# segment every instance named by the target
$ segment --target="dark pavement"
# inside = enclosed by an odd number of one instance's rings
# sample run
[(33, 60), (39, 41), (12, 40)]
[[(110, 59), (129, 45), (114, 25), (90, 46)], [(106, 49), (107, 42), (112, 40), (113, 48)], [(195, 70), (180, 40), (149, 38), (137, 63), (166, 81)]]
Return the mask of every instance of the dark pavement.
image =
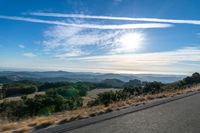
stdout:
[(136, 112), (119, 117), (104, 121), (87, 126), (79, 128), (69, 131), (71, 133), (200, 133), (200, 94), (197, 94), (192, 96), (181, 99), (164, 104), (157, 106), (144, 110)]

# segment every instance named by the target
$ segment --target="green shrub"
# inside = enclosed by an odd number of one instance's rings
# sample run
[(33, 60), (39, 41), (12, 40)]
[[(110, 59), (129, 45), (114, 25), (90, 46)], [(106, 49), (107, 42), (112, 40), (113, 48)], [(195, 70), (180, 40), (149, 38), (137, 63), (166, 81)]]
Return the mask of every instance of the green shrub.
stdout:
[(50, 115), (54, 112), (54, 108), (51, 106), (49, 107), (44, 107), (40, 109), (37, 113), (37, 116), (46, 116)]
[(24, 82), (26, 81), (22, 82), (17, 82), (8, 84), (4, 84), (2, 90), (5, 96), (6, 97), (15, 96), (29, 94), (36, 92), (37, 92), (38, 89), (37, 86), (28, 82)]
[(75, 109), (82, 106), (83, 104), (83, 99), (80, 97), (76, 97), (66, 98), (58, 94), (53, 94), (55, 95), (37, 95), (33, 98), (28, 98), (24, 96), (23, 96), (21, 100), (15, 101), (4, 101), (4, 102), (0, 104), (0, 113), (2, 117), (7, 117), (13, 119), (23, 118), (29, 116), (34, 116), (38, 115), (40, 116), (45, 115), (49, 115), (55, 112), (58, 112), (66, 110), (70, 110)]
[(65, 87), (63, 88), (56, 88), (50, 89), (45, 93), (48, 95), (53, 95), (58, 94), (66, 98), (76, 97), (80, 96), (79, 95), (78, 89), (77, 91), (75, 88), (71, 87)]
[(38, 90), (41, 91), (47, 91), (48, 89), (55, 88), (66, 87), (73, 86), (73, 83), (65, 82), (47, 82), (45, 83), (40, 86), (39, 86)]

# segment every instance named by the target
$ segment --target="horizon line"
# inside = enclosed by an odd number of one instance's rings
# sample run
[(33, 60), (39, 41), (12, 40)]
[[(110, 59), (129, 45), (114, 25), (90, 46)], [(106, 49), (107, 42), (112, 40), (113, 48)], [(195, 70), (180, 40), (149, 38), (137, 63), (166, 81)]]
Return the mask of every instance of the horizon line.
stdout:
[[(129, 75), (166, 75), (171, 76), (169, 75), (176, 76), (187, 76), (193, 74), (191, 73), (176, 73), (162, 72), (156, 73), (158, 72), (135, 72), (135, 71), (131, 73), (132, 72), (96, 72), (90, 71), (92, 72), (86, 71), (75, 71), (63, 70), (59, 69), (55, 70), (48, 69), (50, 70), (45, 70), (41, 68), (27, 68), (11, 67), (13, 68), (6, 67), (8, 68), (4, 67), (0, 67), (0, 72), (60, 72), (58, 71), (64, 72), (79, 73), (86, 73), (107, 74), (114, 74)], [(20, 69), (24, 69), (25, 70), (20, 70)]]

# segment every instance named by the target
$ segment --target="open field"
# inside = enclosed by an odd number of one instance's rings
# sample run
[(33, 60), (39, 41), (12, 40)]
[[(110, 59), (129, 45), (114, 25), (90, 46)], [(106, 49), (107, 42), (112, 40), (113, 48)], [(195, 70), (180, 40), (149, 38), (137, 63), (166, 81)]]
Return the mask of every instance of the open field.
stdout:
[(111, 88), (98, 88), (90, 91), (89, 91), (87, 96), (91, 98), (96, 98), (99, 93), (102, 93), (110, 91), (117, 91), (121, 89)]
[(108, 106), (100, 105), (92, 107), (83, 107), (75, 110), (62, 112), (53, 114), (53, 115), (45, 117), (36, 117), (30, 118), (16, 122), (2, 121), (1, 122), (1, 127), (0, 125), (1, 132), (10, 132), (14, 131), (29, 132), (27, 131), (38, 129), (63, 123), (68, 122), (79, 119), (81, 119), (98, 115), (104, 113), (117, 110), (128, 107), (129, 106), (135, 106), (141, 104), (145, 104), (146, 102), (150, 102), (153, 100), (158, 100), (167, 97), (171, 97), (182, 94), (194, 91), (200, 91), (200, 86), (198, 85), (199, 86), (194, 86), (190, 88), (188, 88), (184, 90), (179, 90), (167, 92), (163, 92), (158, 94), (140, 96), (128, 99), (128, 100), (116, 102), (113, 103)]

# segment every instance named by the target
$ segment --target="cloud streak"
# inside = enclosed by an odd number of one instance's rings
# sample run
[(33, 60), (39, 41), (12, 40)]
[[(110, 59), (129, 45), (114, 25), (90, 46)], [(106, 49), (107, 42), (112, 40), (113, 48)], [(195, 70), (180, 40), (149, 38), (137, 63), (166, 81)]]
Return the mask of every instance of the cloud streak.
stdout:
[(71, 18), (75, 18), (92, 19), (96, 19), (113, 20), (130, 21), (136, 21), (153, 22), (165, 23), (182, 24), (189, 24), (200, 25), (200, 20), (185, 20), (169, 19), (152, 18), (137, 18), (125, 17), (121, 17), (105, 16), (95, 16), (91, 15), (77, 14), (66, 14), (56, 13), (52, 13), (36, 12), (38, 13), (34, 12), (36, 13), (30, 13), (31, 15), (40, 16), (57, 17)]
[(14, 20), (19, 21), (23, 21), (37, 23), (42, 23), (46, 24), (59, 25), (73, 27), (81, 28), (98, 29), (108, 29), (112, 30), (113, 29), (140, 29), (157, 28), (165, 28), (172, 27), (172, 25), (168, 24), (152, 23), (136, 24), (129, 24), (113, 25), (105, 25), (89, 24), (84, 24), (68, 23), (60, 21), (55, 21), (45, 20), (41, 19), (29, 18), (14, 16), (4, 16), (0, 15), (0, 19)]
[(96, 72), (94, 71), (104, 72), (125, 73), (136, 73), (134, 72), (141, 73), (139, 72), (148, 73), (163, 73), (167, 74), (172, 73), (191, 73), (195, 71), (200, 71), (199, 66), (198, 68), (200, 61), (200, 47), (184, 47), (186, 48), (182, 48), (174, 50), (168, 51), (148, 53), (129, 54), (117, 55), (105, 55), (95, 56), (81, 57), (73, 58), (75, 57), (69, 58), (69, 57), (59, 61), (64, 62), (67, 64), (57, 63), (60, 69), (59, 65), (68, 66), (69, 66), (68, 63), (72, 63), (74, 67), (74, 70), (77, 71), (81, 69), (84, 71), (91, 71)]
[(117, 66), (119, 66), (123, 64), (125, 64), (125, 66), (132, 66), (139, 64), (145, 66), (145, 65), (158, 66), (163, 66), (170, 65), (182, 62), (200, 62), (200, 47), (184, 47), (186, 48), (179, 49), (172, 51), (159, 52), (149, 53), (132, 54), (114, 55), (93, 56), (79, 58), (76, 60), (80, 60), (90, 62), (105, 62), (109, 64), (113, 64)]
[(38, 56), (31, 52), (27, 52), (29, 53), (24, 53), (23, 56), (31, 58), (34, 57)]
[[(51, 52), (55, 54), (55, 57), (59, 57), (62, 58), (76, 56), (90, 55), (94, 49), (102, 50), (105, 49), (109, 50), (113, 48), (114, 46), (116, 47), (117, 45), (115, 41), (119, 36), (125, 32), (126, 31), (108, 31), (90, 30), (79, 28), (70, 27), (62, 26), (53, 26), (44, 32), (44, 39), (42, 43), (46, 50)], [(88, 49), (88, 47), (93, 47), (92, 49)]]
[(18, 47), (24, 49), (26, 47), (24, 45), (20, 44), (19, 43)]

